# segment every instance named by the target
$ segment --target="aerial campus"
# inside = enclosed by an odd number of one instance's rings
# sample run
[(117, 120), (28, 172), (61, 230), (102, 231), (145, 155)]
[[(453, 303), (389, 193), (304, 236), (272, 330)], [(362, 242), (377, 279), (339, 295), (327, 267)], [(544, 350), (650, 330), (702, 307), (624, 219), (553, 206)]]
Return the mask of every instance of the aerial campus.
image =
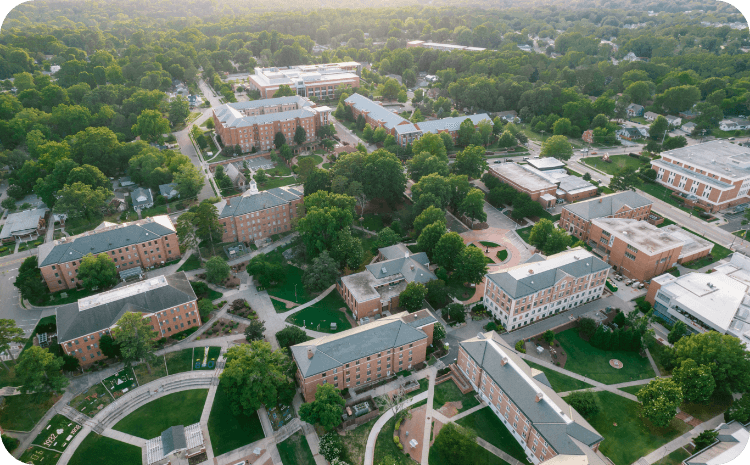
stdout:
[(397, 0), (380, 9), (361, 1), (335, 1), (305, 6), (290, 2), (176, 2), (39, 0), (9, 9), (0, 32), (0, 460), (0, 464), (101, 465), (714, 465), (749, 463), (750, 415), (750, 29), (739, 9), (714, 0), (592, 2), (521, 1), (464, 3)]

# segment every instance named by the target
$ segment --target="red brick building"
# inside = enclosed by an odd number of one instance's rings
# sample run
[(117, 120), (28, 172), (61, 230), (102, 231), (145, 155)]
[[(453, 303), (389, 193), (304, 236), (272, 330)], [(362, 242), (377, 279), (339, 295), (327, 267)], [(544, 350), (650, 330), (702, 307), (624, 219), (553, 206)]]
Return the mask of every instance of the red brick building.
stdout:
[[(506, 163), (489, 165), (488, 173), (494, 176), (504, 183), (508, 184), (519, 192), (526, 193), (535, 201), (541, 204), (545, 208), (550, 208), (559, 203), (580, 201), (597, 195), (597, 187), (579, 177), (569, 175), (565, 169), (554, 169), (546, 170), (538, 169), (532, 165), (531, 159), (528, 164)], [(542, 161), (549, 160), (543, 157)]]
[(78, 235), (43, 244), (39, 247), (38, 258), (42, 276), (51, 292), (77, 288), (80, 283), (76, 278), (81, 259), (88, 254), (97, 255), (104, 253), (111, 257), (120, 272), (137, 267), (149, 269), (181, 257), (175, 228), (169, 216), (163, 215), (122, 224), (103, 223), (95, 229)]
[(102, 336), (110, 333), (122, 316), (128, 312), (140, 313), (142, 317), (150, 320), (151, 327), (156, 333), (154, 339), (166, 337), (202, 324), (197, 306), (197, 298), (184, 271), (170, 275), (156, 277), (81, 299), (74, 303), (55, 308), (56, 315), (58, 340), (66, 354), (77, 357), (83, 366), (106, 358), (101, 352), (99, 342)]
[(425, 361), (427, 348), (433, 341), (433, 329), (437, 320), (428, 310), (424, 309), (411, 314), (406, 312), (384, 317), (376, 321), (344, 331), (295, 345), (290, 348), (297, 367), (297, 378), (301, 387), (304, 400), (309, 403), (314, 400), (317, 387), (322, 384), (331, 384), (338, 389), (356, 388), (377, 382)]
[(646, 220), (651, 212), (652, 201), (632, 191), (624, 191), (568, 205), (563, 207), (558, 225), (572, 235), (584, 241), (588, 240), (592, 220), (598, 218), (627, 218), (639, 220)]

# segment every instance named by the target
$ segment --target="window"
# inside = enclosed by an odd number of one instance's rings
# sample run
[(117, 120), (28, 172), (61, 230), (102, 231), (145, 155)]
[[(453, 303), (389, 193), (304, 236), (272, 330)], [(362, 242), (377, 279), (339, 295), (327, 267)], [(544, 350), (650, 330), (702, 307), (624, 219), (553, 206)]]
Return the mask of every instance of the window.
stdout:
[[(630, 259), (633, 260), (637, 259), (636, 258), (635, 255), (632, 254), (628, 252), (625, 252), (625, 256)], [(630, 247), (629, 245), (628, 247)]]

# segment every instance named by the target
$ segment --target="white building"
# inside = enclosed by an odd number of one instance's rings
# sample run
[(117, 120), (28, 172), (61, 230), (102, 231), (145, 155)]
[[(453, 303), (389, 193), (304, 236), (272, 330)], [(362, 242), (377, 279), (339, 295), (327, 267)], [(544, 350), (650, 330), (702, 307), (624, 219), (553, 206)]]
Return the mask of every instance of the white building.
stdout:
[(745, 119), (737, 118), (728, 118), (720, 121), (719, 126), (720, 130), (724, 131), (743, 130), (750, 128), (750, 121)]
[[(722, 465), (732, 463), (739, 464), (741, 460), (735, 460), (740, 456), (747, 445), (750, 438), (749, 425), (743, 425), (736, 421), (732, 421), (728, 423), (719, 425), (714, 431), (719, 433), (715, 442), (707, 448), (700, 451), (684, 460), (684, 465)], [(748, 454), (743, 454), (746, 458)]]

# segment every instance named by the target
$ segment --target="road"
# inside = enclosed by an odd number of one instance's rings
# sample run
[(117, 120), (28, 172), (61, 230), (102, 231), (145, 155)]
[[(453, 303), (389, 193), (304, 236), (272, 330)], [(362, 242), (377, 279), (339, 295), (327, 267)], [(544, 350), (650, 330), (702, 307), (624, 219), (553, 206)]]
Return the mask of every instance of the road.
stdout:
[(345, 142), (354, 147), (361, 143), (366, 146), (368, 152), (376, 150), (375, 146), (367, 143), (361, 139), (355, 134), (334, 118), (331, 118), (333, 122), (336, 134), (342, 142)]

